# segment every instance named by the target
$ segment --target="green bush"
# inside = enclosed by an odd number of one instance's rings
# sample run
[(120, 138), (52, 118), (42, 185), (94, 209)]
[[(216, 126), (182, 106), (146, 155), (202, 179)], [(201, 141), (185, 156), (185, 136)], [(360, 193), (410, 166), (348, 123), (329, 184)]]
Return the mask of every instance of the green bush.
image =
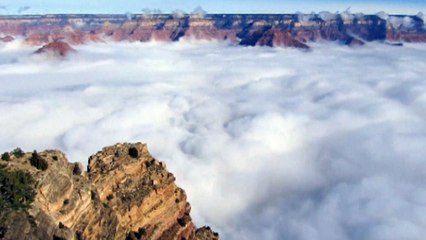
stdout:
[(128, 153), (130, 156), (130, 157), (134, 158), (138, 158), (139, 154), (138, 149), (135, 147), (131, 147), (130, 149), (129, 147)]
[(30, 160), (31, 165), (35, 167), (40, 170), (44, 171), (47, 170), (48, 166), (48, 164), (46, 160), (44, 159), (34, 150), (34, 151)]
[[(29, 208), (35, 197), (34, 184), (34, 180), (32, 176), (28, 173), (19, 170), (13, 171), (6, 169), (5, 165), (0, 165), (0, 239), (4, 238), (7, 231), (7, 226), (6, 222), (12, 218), (16, 217), (16, 213), (21, 213)], [(30, 224), (35, 224), (30, 217)]]
[(8, 152), (6, 152), (1, 155), (1, 159), (5, 161), (10, 161), (10, 156)]
[(24, 156), (25, 154), (22, 150), (21, 148), (17, 148), (13, 150), (12, 153), (16, 158), (20, 158)]
[(0, 166), (0, 216), (6, 214), (12, 210), (25, 210), (29, 208), (30, 204), (34, 201), (35, 193), (33, 188), (34, 184), (34, 180), (32, 176), (28, 173), (19, 170), (17, 171), (11, 171), (7, 170), (4, 166)]

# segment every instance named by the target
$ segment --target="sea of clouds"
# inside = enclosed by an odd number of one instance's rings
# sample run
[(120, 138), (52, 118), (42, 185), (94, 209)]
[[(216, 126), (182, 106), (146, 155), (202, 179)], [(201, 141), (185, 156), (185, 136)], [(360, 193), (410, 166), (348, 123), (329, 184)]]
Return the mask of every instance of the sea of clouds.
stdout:
[(329, 240), (362, 239), (366, 240), (397, 239), (425, 239), (426, 226), (426, 46), (406, 44), (403, 48), (374, 43), (358, 48), (327, 44), (313, 44), (313, 51), (305, 52), (289, 48), (237, 47), (224, 43), (207, 42), (90, 44), (75, 47), (79, 51), (62, 61), (30, 54), (36, 49), (17, 42), (0, 45), (0, 152), (9, 151), (18, 146), (27, 151), (57, 148), (65, 151), (70, 160), (86, 163), (89, 156), (105, 146), (120, 142), (146, 142), (155, 158), (166, 161), (169, 170), (175, 174), (178, 185), (185, 189), (192, 207), (192, 215), (197, 225), (206, 224), (221, 234), (222, 239), (325, 239)]

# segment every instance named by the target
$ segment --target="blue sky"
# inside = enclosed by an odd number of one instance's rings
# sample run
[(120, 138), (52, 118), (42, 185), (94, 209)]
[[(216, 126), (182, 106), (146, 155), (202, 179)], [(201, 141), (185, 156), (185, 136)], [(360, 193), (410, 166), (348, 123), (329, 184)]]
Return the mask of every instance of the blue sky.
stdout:
[(255, 0), (218, 0), (214, 1), (208, 0), (196, 1), (190, 0), (186, 1), (178, 0), (125, 0), (121, 1), (113, 0), (40, 0), (0, 0), (0, 14), (16, 14), (19, 12), (26, 14), (59, 13), (112, 13), (139, 12), (144, 8), (156, 8), (166, 12), (170, 12), (176, 9), (181, 9), (187, 12), (191, 12), (195, 7), (200, 6), (210, 13), (290, 13), (298, 11), (309, 13), (308, 12), (325, 10), (334, 12), (339, 11), (343, 11), (351, 6), (351, 12), (356, 12), (375, 13), (379, 11), (385, 11), (391, 13), (398, 13), (415, 14), (421, 11), (426, 13), (426, 0), (372, 0), (368, 1), (340, 0), (323, 1), (317, 0), (300, 1), (282, 0), (257, 1)]

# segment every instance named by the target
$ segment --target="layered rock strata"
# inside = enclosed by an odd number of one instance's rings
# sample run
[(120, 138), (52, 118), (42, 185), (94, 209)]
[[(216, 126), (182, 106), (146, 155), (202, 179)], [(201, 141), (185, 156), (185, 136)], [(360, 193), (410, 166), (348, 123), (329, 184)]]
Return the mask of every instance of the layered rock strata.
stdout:
[(175, 16), (166, 14), (150, 15), (45, 15), (19, 16), (0, 16), (0, 41), (5, 41), (17, 36), (23, 37), (27, 43), (39, 46), (59, 39), (72, 44), (80, 44), (89, 42), (112, 41), (177, 41), (182, 39), (226, 40), (236, 44), (248, 46), (279, 46), (303, 48), (308, 48), (310, 42), (327, 41), (335, 41), (349, 45), (361, 45), (365, 42), (372, 41), (407, 42), (426, 42), (426, 30), (423, 15), (415, 16), (381, 16), (343, 13), (345, 14), (312, 14), (308, 15), (298, 14), (212, 14), (201, 17), (190, 15)]
[(61, 151), (52, 150), (36, 153), (36, 165), (34, 165), (34, 154), (26, 153), (17, 157), (12, 152), (7, 160), (0, 160), (0, 164), (9, 171), (22, 170), (31, 174), (36, 182), (35, 191), (35, 199), (28, 210), (14, 213), (6, 220), (0, 224), (2, 239), (131, 239), (218, 239), (218, 234), (207, 227), (197, 229), (192, 221), (190, 214), (191, 207), (186, 200), (186, 195), (184, 190), (176, 186), (174, 175), (166, 170), (165, 163), (157, 160), (151, 156), (145, 144), (117, 144), (103, 149), (89, 158), (87, 172), (83, 170), (81, 164), (68, 162), (65, 155)]

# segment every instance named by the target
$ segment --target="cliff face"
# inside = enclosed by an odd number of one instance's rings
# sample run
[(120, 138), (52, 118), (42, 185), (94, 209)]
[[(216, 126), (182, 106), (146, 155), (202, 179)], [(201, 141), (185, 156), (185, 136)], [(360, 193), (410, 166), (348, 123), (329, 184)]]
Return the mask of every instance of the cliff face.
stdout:
[[(19, 157), (10, 154), (10, 159), (0, 161), (9, 171), (22, 170), (31, 174), (36, 182), (34, 202), (27, 211), (14, 212), (0, 225), (0, 238), (7, 239), (181, 239), (218, 239), (218, 234), (207, 227), (196, 229), (189, 214), (191, 208), (186, 199), (185, 191), (175, 185), (173, 174), (167, 172), (165, 164), (153, 158), (150, 154), (145, 144), (119, 144), (106, 148), (90, 157), (87, 172), (83, 171), (81, 165), (74, 163), (69, 163), (63, 153), (59, 151), (46, 151), (35, 154), (27, 153)], [(34, 164), (34, 158), (41, 159)], [(47, 165), (40, 164), (40, 161), (47, 163)]]
[(305, 15), (287, 14), (214, 14), (201, 17), (188, 15), (177, 17), (170, 15), (153, 15), (149, 16), (139, 15), (128, 16), (120, 15), (54, 15), (32, 16), (6, 16), (0, 17), (0, 37), (9, 39), (14, 36), (23, 36), (28, 44), (39, 45), (58, 40), (64, 40), (71, 44), (81, 44), (87, 42), (97, 42), (106, 40), (119, 41), (176, 41), (182, 38), (214, 40), (228, 40), (237, 44), (249, 46), (282, 46), (302, 48), (308, 48), (309, 42), (326, 41), (337, 41), (347, 45), (361, 44), (366, 41), (385, 41), (426, 42), (426, 31), (423, 18), (416, 16), (391, 16), (387, 18), (381, 18), (375, 15), (359, 15), (343, 14), (330, 16), (318, 14)]

